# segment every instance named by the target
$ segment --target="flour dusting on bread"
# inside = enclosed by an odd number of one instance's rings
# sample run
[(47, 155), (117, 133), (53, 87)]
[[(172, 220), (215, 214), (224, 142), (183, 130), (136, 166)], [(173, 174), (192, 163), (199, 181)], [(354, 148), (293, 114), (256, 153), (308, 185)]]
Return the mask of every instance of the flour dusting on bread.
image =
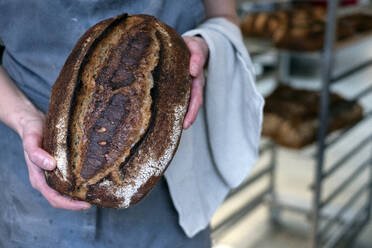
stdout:
[(46, 173), (48, 183), (59, 192), (73, 198), (89, 202), (102, 207), (119, 208), (126, 208), (137, 203), (154, 187), (170, 163), (177, 149), (183, 129), (183, 122), (188, 106), (191, 87), (191, 78), (189, 74), (189, 51), (183, 40), (173, 29), (151, 16), (145, 15), (123, 15), (102, 21), (86, 32), (73, 49), (52, 89), (52, 98), (46, 121), (55, 125), (47, 127), (44, 148), (53, 153), (57, 161), (57, 169)]

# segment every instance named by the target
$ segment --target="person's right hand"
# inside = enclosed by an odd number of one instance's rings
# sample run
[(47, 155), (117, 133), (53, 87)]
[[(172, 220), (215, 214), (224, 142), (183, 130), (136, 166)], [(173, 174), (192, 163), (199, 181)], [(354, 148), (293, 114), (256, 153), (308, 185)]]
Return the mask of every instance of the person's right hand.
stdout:
[(47, 185), (43, 170), (53, 170), (56, 166), (56, 162), (54, 158), (44, 150), (41, 148), (43, 124), (44, 122), (44, 116), (40, 111), (36, 110), (31, 113), (24, 113), (20, 121), (20, 133), (23, 143), (25, 158), (28, 168), (30, 182), (33, 188), (37, 190), (47, 199), (51, 206), (62, 209), (75, 210), (81, 210), (90, 208), (90, 204), (82, 201), (77, 201), (64, 197), (56, 191)]

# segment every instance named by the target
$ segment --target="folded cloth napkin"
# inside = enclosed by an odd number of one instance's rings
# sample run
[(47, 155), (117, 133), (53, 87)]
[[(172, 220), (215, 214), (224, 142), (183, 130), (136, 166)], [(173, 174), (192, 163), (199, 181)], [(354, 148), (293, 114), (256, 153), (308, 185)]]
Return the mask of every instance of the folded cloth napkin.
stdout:
[(198, 35), (203, 37), (209, 46), (209, 61), (207, 71), (207, 78), (204, 95), (204, 105), (200, 110), (196, 120), (189, 130), (184, 131), (178, 150), (172, 163), (165, 174), (173, 202), (179, 214), (179, 221), (180, 225), (188, 236), (192, 237), (201, 230), (207, 227), (214, 213), (231, 189), (240, 185), (250, 172), (258, 156), (258, 149), (262, 120), (262, 114), (264, 101), (261, 95), (257, 92), (254, 82), (254, 69), (242, 39), (240, 29), (234, 24), (223, 18), (212, 18), (203, 23), (196, 29), (187, 32), (183, 35), (193, 36)]

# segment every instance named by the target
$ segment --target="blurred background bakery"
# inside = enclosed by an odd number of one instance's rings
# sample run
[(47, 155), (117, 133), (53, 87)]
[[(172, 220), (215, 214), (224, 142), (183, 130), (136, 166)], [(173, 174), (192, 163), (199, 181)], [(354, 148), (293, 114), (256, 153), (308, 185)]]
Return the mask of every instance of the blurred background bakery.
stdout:
[[(372, 247), (372, 223), (370, 219), (372, 192), (372, 87), (372, 0), (291, 1), (287, 0), (237, 0), (236, 4), (241, 21), (241, 30), (255, 69), (258, 89), (266, 98), (260, 156), (252, 173), (245, 183), (231, 193), (214, 217), (211, 225), (214, 248), (222, 248), (354, 247), (361, 248)], [(0, 36), (0, 56), (3, 49)]]
[(372, 1), (366, 0), (312, 1), (236, 0), (241, 22), (241, 30), (256, 71), (257, 87), (265, 97), (264, 120), (259, 161), (244, 185), (232, 192), (213, 219), (212, 225), (215, 248), (253, 247), (372, 247), (372, 223), (370, 219), (372, 192), (371, 188), (372, 176), (372, 73)]

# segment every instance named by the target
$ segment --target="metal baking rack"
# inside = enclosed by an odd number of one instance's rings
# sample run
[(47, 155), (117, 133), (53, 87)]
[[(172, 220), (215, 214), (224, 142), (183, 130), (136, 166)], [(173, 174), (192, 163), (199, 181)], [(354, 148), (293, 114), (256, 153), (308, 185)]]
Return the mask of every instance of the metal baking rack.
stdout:
[[(282, 222), (280, 214), (281, 210), (289, 210), (306, 215), (311, 224), (311, 248), (318, 248), (322, 247), (329, 248), (338, 246), (341, 242), (348, 247), (355, 239), (370, 219), (372, 196), (372, 148), (370, 157), (365, 161), (355, 161), (355, 168), (344, 180), (340, 181), (332, 191), (326, 195), (324, 194), (325, 184), (338, 172), (345, 170), (346, 163), (356, 158), (362, 148), (372, 144), (372, 131), (364, 136), (354, 147), (350, 147), (349, 151), (342, 155), (330, 166), (325, 166), (325, 156), (328, 150), (343, 139), (349, 133), (368, 119), (372, 117), (372, 111), (364, 112), (364, 119), (355, 125), (341, 130), (335, 135), (327, 135), (328, 121), (330, 111), (329, 107), (330, 85), (335, 84), (346, 78), (358, 73), (367, 68), (372, 67), (372, 59), (345, 71), (333, 77), (333, 64), (335, 54), (339, 51), (371, 36), (372, 32), (366, 33), (361, 36), (339, 43), (335, 43), (335, 33), (337, 17), (342, 13), (350, 13), (351, 9), (359, 10), (360, 6), (356, 8), (350, 8), (346, 11), (338, 9), (339, 0), (328, 0), (327, 24), (326, 29), (324, 48), (322, 52), (304, 53), (278, 50), (278, 80), (285, 74), (281, 70), (288, 68), (288, 57), (293, 54), (317, 57), (321, 60), (322, 66), (320, 96), (319, 127), (316, 148), (314, 174), (314, 181), (309, 187), (312, 193), (311, 203), (306, 206), (294, 202), (284, 201), (282, 197), (277, 194), (275, 179), (278, 153), (277, 146), (269, 140), (262, 143), (260, 149), (260, 156), (266, 153), (270, 158), (268, 163), (250, 176), (244, 183), (230, 193), (226, 200), (235, 196), (240, 192), (259, 182), (268, 179), (266, 187), (258, 193), (242, 207), (212, 227), (212, 236), (217, 237), (230, 228), (257, 207), (268, 202), (271, 222), (277, 224)], [(341, 196), (344, 191), (351, 188), (351, 185), (358, 185), (357, 189), (349, 198), (344, 200), (342, 205), (337, 207), (332, 204), (336, 198)], [(372, 81), (369, 86), (354, 95), (353, 100), (357, 100), (372, 93)], [(368, 172), (368, 182), (360, 182), (361, 175)], [(359, 200), (364, 200), (362, 206), (355, 206)]]

